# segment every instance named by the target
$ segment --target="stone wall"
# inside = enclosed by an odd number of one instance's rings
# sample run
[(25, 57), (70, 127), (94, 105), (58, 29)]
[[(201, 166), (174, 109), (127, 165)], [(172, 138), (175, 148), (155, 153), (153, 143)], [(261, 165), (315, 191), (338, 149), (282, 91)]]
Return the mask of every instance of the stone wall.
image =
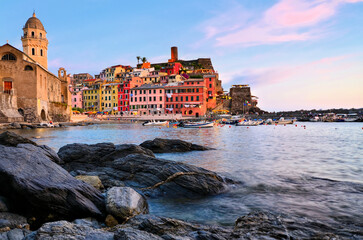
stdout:
[(49, 112), (48, 112), (50, 119), (54, 122), (66, 122), (70, 121), (71, 115), (71, 109), (70, 111), (71, 106), (63, 104), (64, 103), (49, 103), (49, 108), (48, 106)]
[(231, 88), (230, 91), (230, 95), (232, 99), (231, 102), (231, 112), (234, 114), (239, 114), (244, 113), (249, 111), (249, 107), (244, 105), (245, 103), (245, 101), (251, 102), (251, 94), (250, 87), (243, 87), (241, 88), (237, 87), (235, 88)]
[(23, 121), (23, 117), (19, 114), (17, 107), (17, 100), (16, 95), (12, 94), (3, 93), (3, 91), (1, 87), (0, 90), (0, 122), (19, 122)]

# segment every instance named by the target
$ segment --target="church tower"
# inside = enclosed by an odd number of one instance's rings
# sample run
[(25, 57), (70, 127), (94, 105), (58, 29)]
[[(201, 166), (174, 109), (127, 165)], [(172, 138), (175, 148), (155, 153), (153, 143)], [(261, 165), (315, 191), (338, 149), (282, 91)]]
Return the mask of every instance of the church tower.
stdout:
[(36, 16), (34, 12), (32, 17), (28, 19), (23, 29), (23, 36), (21, 37), (23, 48), (23, 52), (39, 63), (41, 65), (47, 69), (48, 68), (47, 53), (48, 45), (48, 41), (46, 37), (46, 32), (43, 25), (40, 20)]

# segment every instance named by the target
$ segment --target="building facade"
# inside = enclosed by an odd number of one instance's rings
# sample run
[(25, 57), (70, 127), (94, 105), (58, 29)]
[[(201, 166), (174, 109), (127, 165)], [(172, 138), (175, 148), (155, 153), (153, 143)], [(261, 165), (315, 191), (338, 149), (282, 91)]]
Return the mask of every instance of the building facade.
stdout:
[(69, 121), (71, 114), (71, 99), (69, 95), (68, 86), (70, 84), (69, 79), (64, 69), (61, 68), (57, 76), (47, 70), (47, 62), (48, 41), (46, 37), (46, 32), (40, 20), (34, 14), (26, 23), (23, 29), (23, 35), (21, 38), (23, 45), (23, 52), (8, 44), (0, 46), (0, 96), (1, 100), (0, 107), (0, 121), (6, 122), (9, 121), (25, 121), (29, 122), (54, 121)]

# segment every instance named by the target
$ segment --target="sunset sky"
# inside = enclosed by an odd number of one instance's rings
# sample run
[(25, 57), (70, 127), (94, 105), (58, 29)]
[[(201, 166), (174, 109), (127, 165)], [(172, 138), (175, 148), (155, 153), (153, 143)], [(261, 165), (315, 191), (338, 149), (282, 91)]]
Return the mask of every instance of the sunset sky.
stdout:
[(257, 0), (231, 1), (227, 0), (183, 1), (158, 0), (152, 1), (112, 1), (108, 0), (70, 1), (16, 1), (0, 0), (0, 46), (7, 42), (22, 50), (20, 38), (23, 26), (34, 10), (46, 29), (49, 41), (48, 62), (50, 70), (55, 73), (59, 67), (65, 67), (69, 73), (88, 72), (95, 75), (106, 67), (119, 64), (135, 66), (137, 62), (136, 56), (146, 57), (151, 62), (167, 61), (170, 56), (170, 46), (178, 46), (180, 59), (195, 59), (199, 57), (210, 57), (223, 82), (223, 86), (227, 91), (232, 84), (250, 84), (253, 95), (259, 96), (259, 108), (270, 111), (305, 109), (315, 109), (363, 107), (363, 0)]

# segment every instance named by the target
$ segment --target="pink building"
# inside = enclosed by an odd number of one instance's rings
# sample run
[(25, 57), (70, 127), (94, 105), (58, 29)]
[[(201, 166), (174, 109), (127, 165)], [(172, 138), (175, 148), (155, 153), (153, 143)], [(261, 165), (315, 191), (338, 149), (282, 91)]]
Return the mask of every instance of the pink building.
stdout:
[(70, 87), (71, 96), (71, 100), (72, 108), (83, 108), (83, 100), (82, 89), (79, 87)]
[(130, 99), (130, 112), (137, 112), (138, 115), (154, 115), (161, 114), (165, 112), (165, 90), (163, 85), (157, 85), (145, 84), (141, 86), (133, 88), (131, 90), (132, 97)]

